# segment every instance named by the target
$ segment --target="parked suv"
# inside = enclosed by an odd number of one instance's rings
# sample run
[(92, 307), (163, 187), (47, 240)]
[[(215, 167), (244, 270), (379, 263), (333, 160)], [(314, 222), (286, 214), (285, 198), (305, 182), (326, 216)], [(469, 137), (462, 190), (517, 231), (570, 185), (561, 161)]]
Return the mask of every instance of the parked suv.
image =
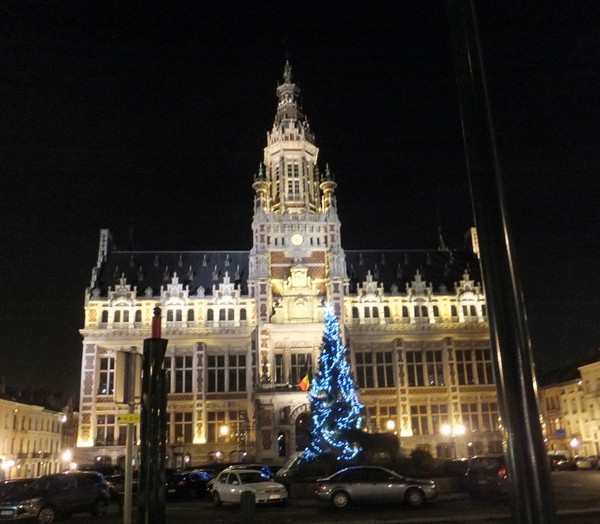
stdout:
[(505, 458), (503, 454), (489, 454), (474, 457), (469, 460), (469, 464), (466, 475), (468, 493), (473, 498), (478, 498), (491, 497), (500, 498), (508, 496), (509, 492), (509, 480), (505, 463)]
[(77, 470), (84, 471), (94, 471), (102, 474), (108, 483), (112, 502), (113, 501), (119, 501), (119, 493), (124, 493), (125, 473), (124, 469), (120, 466), (106, 465), (80, 465)]
[(0, 521), (28, 519), (34, 519), (40, 524), (51, 524), (59, 515), (67, 517), (74, 513), (85, 512), (90, 512), (94, 515), (104, 515), (110, 499), (107, 482), (101, 474), (96, 472), (74, 472), (48, 475), (42, 477), (23, 489), (5, 498), (0, 501)]

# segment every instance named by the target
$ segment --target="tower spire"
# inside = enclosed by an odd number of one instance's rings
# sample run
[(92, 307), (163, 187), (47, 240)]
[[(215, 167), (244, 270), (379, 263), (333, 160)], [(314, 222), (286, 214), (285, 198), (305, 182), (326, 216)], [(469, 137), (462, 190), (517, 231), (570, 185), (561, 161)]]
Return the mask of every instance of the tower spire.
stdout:
[(318, 176), (316, 165), (318, 153), (314, 137), (302, 108), (300, 95), (302, 90), (292, 81), (292, 65), (286, 60), (283, 72), (283, 82), (277, 88), (278, 104), (273, 127), (267, 138), (264, 160), (266, 181), (268, 189), (263, 190), (264, 184), (255, 184), (255, 190), (261, 189), (262, 193), (256, 199), (258, 207), (277, 213), (291, 212), (289, 213), (319, 212), (321, 205), (321, 199)]
[(292, 69), (288, 59), (286, 62), (284, 68), (284, 72), (283, 76), (285, 84), (290, 84), (292, 79)]

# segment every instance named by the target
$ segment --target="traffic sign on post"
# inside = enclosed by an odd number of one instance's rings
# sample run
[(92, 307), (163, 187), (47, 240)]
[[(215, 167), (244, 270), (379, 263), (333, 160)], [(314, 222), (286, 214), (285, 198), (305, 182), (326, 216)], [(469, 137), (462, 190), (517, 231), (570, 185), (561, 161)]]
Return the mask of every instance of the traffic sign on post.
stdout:
[(137, 413), (134, 413), (130, 414), (119, 414), (118, 417), (118, 422), (122, 424), (125, 424), (140, 423), (141, 419), (141, 415)]

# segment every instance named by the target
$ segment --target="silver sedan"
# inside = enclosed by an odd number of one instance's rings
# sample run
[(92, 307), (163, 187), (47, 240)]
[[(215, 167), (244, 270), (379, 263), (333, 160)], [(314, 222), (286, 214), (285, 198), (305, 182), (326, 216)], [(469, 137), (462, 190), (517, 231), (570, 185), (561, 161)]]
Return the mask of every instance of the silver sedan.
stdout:
[(397, 503), (404, 502), (414, 507), (419, 507), (437, 496), (437, 489), (434, 480), (406, 478), (388, 469), (375, 466), (356, 466), (344, 469), (329, 477), (318, 480), (316, 494), (318, 500), (330, 503), (337, 508), (344, 508), (353, 503)]

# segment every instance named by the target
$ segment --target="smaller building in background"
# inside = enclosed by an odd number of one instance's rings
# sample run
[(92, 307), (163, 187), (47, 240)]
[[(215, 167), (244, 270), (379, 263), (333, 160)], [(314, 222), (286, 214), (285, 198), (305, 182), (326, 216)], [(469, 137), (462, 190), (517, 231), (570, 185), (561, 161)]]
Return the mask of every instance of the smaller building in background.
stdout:
[(550, 453), (563, 453), (573, 456), (583, 456), (600, 455), (600, 356), (596, 355), (593, 358), (581, 364), (563, 368), (547, 374), (542, 378), (539, 393), (547, 448)]
[(77, 417), (72, 408), (72, 402), (61, 411), (43, 403), (30, 402), (27, 396), (14, 396), (7, 392), (3, 382), (0, 386), (0, 478), (8, 479), (15, 478), (31, 478), (62, 471), (70, 467), (71, 459), (70, 454), (75, 446), (77, 430)]

